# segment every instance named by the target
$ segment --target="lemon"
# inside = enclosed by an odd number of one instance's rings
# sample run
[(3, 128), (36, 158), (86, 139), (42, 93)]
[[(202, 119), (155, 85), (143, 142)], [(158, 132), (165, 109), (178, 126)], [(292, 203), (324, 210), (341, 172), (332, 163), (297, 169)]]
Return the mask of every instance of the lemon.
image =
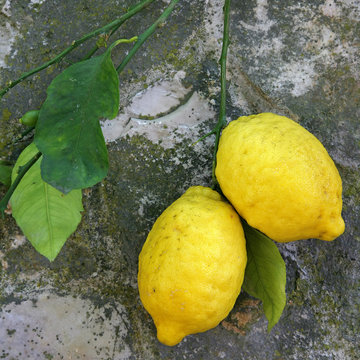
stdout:
[(164, 211), (156, 221), (147, 238), (139, 257), (138, 286), (141, 300), (145, 308), (151, 315), (157, 328), (157, 337), (161, 343), (171, 346), (176, 345), (187, 335), (205, 331), (214, 327), (227, 316), (234, 304), (242, 285), (246, 263), (246, 249), (243, 229), (238, 215), (229, 203), (225, 202), (217, 192), (206, 187), (196, 186), (190, 188)]
[(39, 115), (40, 111), (38, 110), (31, 110), (24, 114), (20, 119), (20, 123), (21, 123), (30, 127), (35, 126), (37, 122)]
[(244, 116), (228, 124), (221, 136), (217, 156), (216, 177), (224, 194), (240, 215), (252, 226), (263, 232), (271, 238), (280, 242), (287, 242), (301, 239), (314, 238), (330, 241), (343, 234), (345, 226), (341, 216), (342, 204), (342, 182), (336, 167), (324, 147), (317, 138), (297, 123), (286, 117), (268, 113), (263, 113), (258, 115)]

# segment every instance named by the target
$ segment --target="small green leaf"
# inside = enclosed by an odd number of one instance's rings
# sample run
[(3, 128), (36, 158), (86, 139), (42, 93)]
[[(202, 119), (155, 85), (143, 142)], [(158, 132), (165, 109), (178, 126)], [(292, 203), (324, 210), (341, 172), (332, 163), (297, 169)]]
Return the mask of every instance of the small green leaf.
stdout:
[[(69, 236), (75, 231), (81, 219), (82, 203), (82, 197), (81, 190), (74, 190), (65, 195), (42, 180), (40, 172), (40, 168), (41, 158), (27, 171), (12, 195), (10, 201), (13, 216), (25, 235), (38, 252), (46, 257), (51, 261), (54, 260)], [(19, 167), (27, 163), (38, 151), (34, 143), (32, 143), (21, 153), (14, 167), (12, 174), (12, 182), (16, 178)]]
[(245, 231), (248, 260), (246, 268), (243, 287), (246, 292), (251, 295), (262, 300), (265, 315), (268, 320), (268, 331), (270, 332), (272, 328), (279, 320), (286, 303), (286, 295), (285, 291), (286, 279), (286, 269), (285, 264), (279, 252), (277, 247), (271, 239), (257, 230), (251, 227), (243, 221), (244, 231)]
[(11, 179), (12, 167), (0, 162), (0, 183), (1, 183), (7, 186), (10, 186), (11, 182)]
[(41, 108), (38, 121), (36, 126), (35, 143), (43, 155), (41, 167), (41, 173), (44, 180), (64, 193), (68, 192), (73, 189), (78, 189), (90, 187), (100, 181), (106, 176), (108, 169), (108, 157), (107, 150), (99, 121), (100, 117), (113, 118), (117, 115), (119, 104), (119, 84), (118, 75), (110, 58), (112, 46), (107, 51), (103, 54), (75, 64), (66, 69), (53, 80), (47, 90), (47, 98)]

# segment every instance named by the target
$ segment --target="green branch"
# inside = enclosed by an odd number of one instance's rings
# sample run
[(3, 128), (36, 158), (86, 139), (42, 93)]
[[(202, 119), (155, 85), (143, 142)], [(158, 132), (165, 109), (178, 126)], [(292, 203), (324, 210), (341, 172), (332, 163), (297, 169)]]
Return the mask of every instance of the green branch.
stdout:
[(216, 133), (213, 157), (212, 174), (212, 179), (213, 183), (212, 188), (214, 189), (217, 184), (215, 173), (216, 165), (216, 156), (218, 148), (221, 131), (226, 125), (226, 72), (227, 52), (229, 44), (229, 36), (230, 14), (230, 0), (225, 0), (224, 11), (224, 25), (223, 32), (222, 51), (220, 59), (221, 75), (221, 93), (220, 104), (219, 117), (218, 122), (214, 129), (211, 133)]
[(6, 148), (8, 147), (16, 144), (25, 138), (28, 134), (32, 132), (35, 128), (34, 126), (30, 126), (32, 127), (27, 127), (20, 135), (10, 142), (4, 145), (4, 148)]
[(4, 212), (6, 209), (9, 201), (13, 193), (23, 177), (26, 173), (35, 163), (40, 157), (42, 154), (39, 152), (33, 156), (24, 166), (19, 167), (18, 175), (3, 198), (0, 202), (0, 211), (2, 215), (3, 218), (4, 216)]
[[(86, 60), (92, 57), (100, 47), (97, 43), (82, 60)], [(126, 20), (126, 19), (122, 21), (117, 25), (113, 28), (106, 38), (108, 40), (119, 28)], [(136, 7), (140, 7), (140, 5), (142, 5), (141, 9), (137, 10), (138, 11), (139, 11), (146, 6), (155, 0), (147, 0), (142, 3), (136, 6)]]
[(106, 25), (105, 26), (87, 34), (78, 40), (73, 41), (71, 45), (59, 54), (47, 62), (40, 66), (28, 72), (22, 74), (19, 78), (14, 81), (10, 82), (9, 85), (0, 91), (0, 100), (4, 94), (5, 94), (12, 88), (27, 78), (58, 62), (70, 52), (89, 39), (117, 28), (127, 20), (140, 11), (155, 0), (143, 0), (142, 2), (132, 8), (125, 14), (118, 19)]
[[(93, 49), (89, 51), (89, 53), (85, 56), (83, 60), (89, 59), (89, 58), (93, 56), (100, 47), (100, 46), (96, 44), (93, 48)], [(137, 12), (141, 10), (148, 5), (154, 1), (155, 0), (147, 0), (145, 1), (144, 1), (140, 4), (136, 6), (136, 8), (139, 7), (139, 9), (137, 11)], [(108, 40), (118, 29), (126, 20), (126, 19), (122, 21), (113, 28), (110, 33), (107, 37)], [(129, 11), (135, 10), (135, 8), (134, 8)], [(140, 7), (141, 5), (141, 9)]]
[(156, 29), (164, 23), (166, 19), (170, 14), (179, 0), (172, 0), (169, 5), (164, 11), (158, 19), (144, 32), (139, 36), (137, 41), (126, 57), (124, 59), (120, 65), (116, 69), (119, 74), (125, 67), (130, 60), (135, 54), (141, 46), (148, 38), (150, 36), (154, 33)]

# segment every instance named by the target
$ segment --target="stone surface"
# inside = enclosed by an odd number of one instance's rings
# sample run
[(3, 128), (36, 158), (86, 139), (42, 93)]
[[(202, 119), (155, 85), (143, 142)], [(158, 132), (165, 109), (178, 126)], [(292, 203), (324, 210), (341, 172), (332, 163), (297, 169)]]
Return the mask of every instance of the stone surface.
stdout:
[[(67, 242), (56, 260), (51, 263), (35, 252), (10, 215), (0, 221), (0, 359), (263, 359), (355, 360), (360, 356), (359, 293), (360, 128), (359, 35), (360, 6), (357, 0), (313, 0), (305, 2), (256, 0), (233, 1), (231, 15), (231, 44), (229, 49), (227, 114), (229, 119), (256, 112), (271, 111), (291, 117), (315, 134), (323, 143), (336, 163), (343, 180), (345, 234), (332, 243), (310, 240), (278, 245), (287, 265), (287, 304), (279, 322), (269, 334), (260, 302), (242, 292), (230, 315), (215, 329), (188, 337), (176, 347), (170, 348), (157, 343), (154, 324), (139, 301), (136, 279), (138, 255), (148, 232), (157, 216), (190, 185), (210, 185), (213, 138), (193, 145), (196, 140), (212, 128), (217, 120), (220, 90), (218, 61), (221, 50), (223, 1), (198, 1), (182, 0), (163, 27), (147, 42), (120, 76), (121, 94), (119, 116), (113, 120), (104, 120), (103, 127), (109, 150), (110, 170), (106, 180), (84, 192), (84, 214), (80, 226)], [(50, 59), (82, 35), (113, 20), (135, 1), (98, 0), (94, 1), (47, 0), (10, 2), (2, 0), (0, 4), (0, 84), (15, 79), (20, 74)], [(92, 47), (90, 43), (82, 46), (61, 63), (35, 75), (11, 90), (0, 102), (0, 156), (13, 161), (31, 139), (8, 145), (23, 129), (17, 119), (26, 111), (40, 106), (46, 95), (46, 88), (52, 78), (70, 63), (78, 60)], [(119, 37), (129, 37), (140, 33), (155, 20), (169, 1), (157, 1), (141, 14), (127, 22)], [(129, 46), (123, 45), (114, 50), (113, 61), (118, 64)], [(1, 196), (7, 190), (0, 186)]]

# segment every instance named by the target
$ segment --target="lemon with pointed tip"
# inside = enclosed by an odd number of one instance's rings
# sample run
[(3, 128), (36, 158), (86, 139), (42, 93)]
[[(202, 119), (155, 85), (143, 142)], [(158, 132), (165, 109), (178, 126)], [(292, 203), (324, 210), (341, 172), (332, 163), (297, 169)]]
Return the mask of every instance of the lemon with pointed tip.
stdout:
[(287, 242), (301, 239), (314, 238), (331, 241), (344, 232), (345, 225), (341, 216), (342, 206), (342, 183), (337, 168), (324, 147), (317, 138), (300, 125), (288, 118), (271, 113), (263, 113), (258, 115), (244, 116), (229, 123), (221, 135), (217, 155), (216, 177), (224, 194), (240, 215), (252, 226), (279, 242)]
[(196, 186), (190, 188), (177, 200), (166, 209), (155, 222), (140, 253), (139, 260), (138, 285), (141, 300), (145, 308), (151, 315), (157, 328), (157, 336), (160, 342), (170, 346), (176, 345), (187, 335), (206, 331), (218, 325), (230, 312), (240, 291), (243, 280), (246, 263), (246, 251), (245, 240), (240, 218), (230, 204), (216, 192), (206, 187)]

